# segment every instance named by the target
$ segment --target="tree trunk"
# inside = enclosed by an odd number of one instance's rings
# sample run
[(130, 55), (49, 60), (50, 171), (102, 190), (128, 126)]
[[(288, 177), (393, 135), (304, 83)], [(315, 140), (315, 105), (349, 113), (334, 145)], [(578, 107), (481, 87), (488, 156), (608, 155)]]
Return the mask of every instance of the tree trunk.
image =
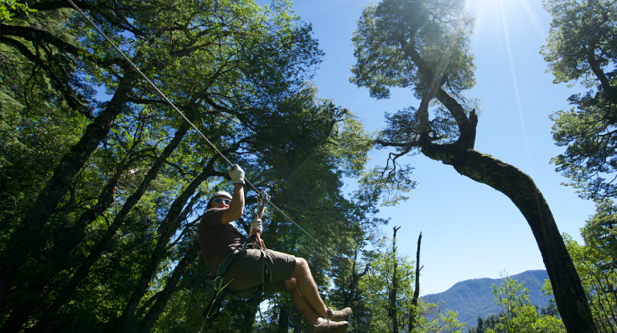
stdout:
[[(184, 122), (180, 127), (169, 144), (164, 149), (144, 178), (139, 187), (132, 195), (128, 197), (124, 205), (102, 238), (93, 248), (88, 256), (80, 265), (76, 271), (59, 293), (57, 298), (53, 302), (44, 312), (36, 326), (45, 326), (48, 321), (52, 320), (62, 306), (70, 297), (82, 280), (86, 278), (91, 267), (100, 257), (107, 248), (110, 242), (134, 206), (138, 203), (150, 184), (156, 177), (167, 159), (177, 147), (188, 130), (190, 126)], [(26, 310), (29, 311), (28, 317), (36, 309), (32, 307)]]
[(156, 298), (155, 302), (141, 321), (137, 324), (137, 330), (132, 330), (135, 332), (149, 332), (154, 324), (158, 319), (172, 295), (177, 289), (177, 285), (184, 273), (187, 267), (198, 258), (200, 251), (199, 243), (195, 242), (187, 252), (183, 259), (179, 262), (171, 276), (166, 283), (165, 288), (154, 296)]
[[(418, 143), (426, 157), (451, 165), (460, 173), (478, 182), (486, 184), (503, 193), (511, 199), (525, 217), (531, 228), (543, 258), (554, 291), (555, 299), (567, 331), (571, 333), (596, 333), (597, 329), (579, 277), (571, 260), (548, 205), (531, 178), (516, 168), (492, 157), (480, 153), (474, 150), (478, 117), (473, 109), (468, 116), (464, 107), (454, 98), (441, 88), (433, 87), (430, 92), (445, 106), (456, 121), (460, 134), (458, 140), (452, 144), (438, 144), (431, 142), (429, 130), (422, 131)], [(438, 78), (414, 47), (407, 47), (406, 40), (401, 40), (401, 47), (406, 55), (417, 65), (419, 70), (431, 83), (433, 78)]]
[(231, 299), (228, 306), (224, 308), (224, 311), (229, 311), (233, 316), (232, 323), (238, 332), (252, 332), (257, 310), (260, 304), (263, 299), (262, 295), (254, 295), (249, 298), (241, 298), (235, 297)]
[(460, 173), (478, 182), (486, 184), (505, 194), (518, 208), (524, 216), (531, 228), (543, 258), (553, 289), (557, 305), (567, 331), (573, 333), (597, 332), (585, 293), (582, 287), (581, 282), (561, 236), (549, 207), (543, 196), (531, 178), (520, 170), (488, 155), (482, 154), (472, 149), (458, 151), (456, 145), (443, 146), (432, 145), (424, 147), (423, 151), (428, 157), (439, 160), (452, 165)]
[(420, 265), (420, 249), (421, 245), (422, 233), (420, 233), (417, 243), (416, 265), (415, 276), (415, 288), (413, 297), (411, 303), (409, 320), (408, 331), (410, 333), (415, 329), (417, 316), (419, 311), (418, 306), (419, 297), (420, 289), (420, 271), (422, 268)]
[(167, 247), (171, 238), (177, 230), (181, 221), (180, 217), (184, 206), (189, 199), (195, 192), (201, 183), (214, 174), (214, 170), (213, 165), (218, 156), (214, 156), (199, 176), (195, 178), (177, 199), (173, 202), (165, 219), (158, 228), (157, 232), (159, 239), (150, 259), (143, 269), (142, 274), (134, 289), (134, 291), (121, 316), (120, 321), (132, 321), (128, 318), (134, 316), (135, 311), (140, 301), (145, 294), (150, 283), (167, 251)]
[(42, 232), (43, 227), (67, 192), (74, 177), (82, 168), (84, 164), (100, 143), (107, 135), (116, 117), (121, 113), (129, 99), (133, 88), (138, 81), (136, 72), (130, 71), (121, 80), (114, 95), (105, 108), (86, 129), (81, 139), (63, 158), (54, 171), (53, 175), (24, 216), (18, 228), (11, 236), (4, 250), (0, 255), (0, 303), (4, 303), (5, 297), (11, 286), (12, 279), (29, 256), (36, 254), (43, 237)]
[(280, 333), (288, 333), (289, 331), (289, 313), (282, 306), (279, 310), (279, 315), (278, 328), (277, 332)]
[(397, 305), (398, 279), (397, 273), (398, 267), (396, 243), (396, 235), (400, 227), (393, 227), (393, 238), (392, 257), (394, 262), (393, 267), (393, 272), (390, 291), (389, 292), (389, 305), (388, 314), (391, 318), (392, 322), (393, 333), (398, 333), (399, 329), (397, 311)]

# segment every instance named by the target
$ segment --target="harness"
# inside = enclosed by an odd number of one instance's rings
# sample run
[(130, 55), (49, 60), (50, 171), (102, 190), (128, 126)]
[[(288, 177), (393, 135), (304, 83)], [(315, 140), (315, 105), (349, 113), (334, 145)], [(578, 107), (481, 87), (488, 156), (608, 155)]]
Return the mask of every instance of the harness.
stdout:
[[(255, 236), (251, 236), (248, 240), (222, 260), (217, 269), (217, 275), (214, 282), (216, 292), (211, 302), (202, 314), (206, 319), (206, 321), (213, 321), (219, 315), (222, 302), (228, 294), (238, 297), (250, 297), (256, 294), (262, 295), (264, 285), (271, 282), (271, 268), (266, 264), (266, 260), (263, 260), (262, 275), (262, 283), (257, 286), (242, 290), (232, 292), (226, 287), (231, 281), (227, 284), (223, 286), (223, 277), (234, 262), (250, 248), (255, 249), (259, 249), (261, 253), (259, 258), (264, 259), (267, 257), (264, 251), (256, 240)], [(259, 217), (263, 212), (261, 198), (258, 198), (258, 205), (257, 212)], [(244, 295), (247, 292), (253, 290), (250, 294)], [(262, 194), (266, 197), (265, 190)], [(210, 316), (214, 310), (214, 315)]]
[[(238, 297), (250, 297), (256, 294), (262, 295), (264, 284), (270, 283), (271, 277), (271, 271), (265, 260), (263, 260), (262, 279), (262, 283), (255, 287), (237, 291), (230, 291), (227, 287), (230, 282), (223, 286), (223, 277), (234, 262), (250, 248), (253, 248), (253, 236), (251, 238), (225, 258), (219, 265), (217, 271), (217, 275), (214, 282), (216, 292), (208, 307), (204, 311), (202, 314), (207, 320), (214, 320), (219, 315), (222, 302), (228, 294)], [(261, 258), (265, 258), (265, 252), (257, 243), (255, 247), (261, 251)], [(242, 295), (250, 290), (254, 290), (253, 292), (247, 295)]]

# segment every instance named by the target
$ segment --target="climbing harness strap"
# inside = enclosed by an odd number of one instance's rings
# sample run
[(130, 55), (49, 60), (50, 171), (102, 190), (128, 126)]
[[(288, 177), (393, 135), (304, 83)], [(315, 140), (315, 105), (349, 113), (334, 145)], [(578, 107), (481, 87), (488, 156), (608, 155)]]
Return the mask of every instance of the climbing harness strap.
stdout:
[[(261, 249), (258, 243), (256, 246), (261, 252), (260, 258), (263, 259), (262, 274), (262, 283), (256, 287), (252, 287), (244, 290), (235, 291), (231, 291), (226, 287), (231, 281), (226, 285), (223, 285), (223, 277), (231, 266), (241, 255), (245, 253), (247, 249), (252, 248), (255, 242), (253, 237), (238, 248), (234, 250), (231, 254), (224, 258), (217, 268), (217, 275), (214, 282), (216, 293), (202, 314), (207, 320), (214, 320), (219, 315), (222, 302), (227, 295), (230, 294), (236, 296), (251, 290), (255, 290), (256, 291), (241, 297), (249, 297), (257, 293), (261, 295), (263, 292), (264, 285), (271, 282), (271, 269), (266, 262), (266, 255), (263, 249)], [(214, 314), (211, 318), (210, 316), (214, 310)]]
[[(214, 282), (216, 293), (209, 305), (202, 314), (207, 319), (213, 320), (218, 316), (222, 302), (226, 295), (229, 294), (236, 296), (241, 295), (249, 291), (255, 290), (248, 295), (243, 295), (243, 297), (249, 297), (257, 293), (261, 295), (263, 292), (264, 285), (271, 282), (271, 269), (267, 263), (265, 252), (257, 241), (255, 236), (251, 236), (249, 239), (222, 260), (220, 264), (218, 265)], [(223, 286), (223, 277), (234, 262), (250, 248), (259, 249), (261, 253), (259, 257), (263, 260), (261, 283), (256, 287), (252, 287), (244, 290), (234, 291), (233, 292), (226, 288), (227, 285)], [(260, 220), (265, 204), (271, 197), (265, 191), (257, 192), (257, 205), (256, 220)], [(215, 311), (214, 316), (210, 318), (211, 311)]]

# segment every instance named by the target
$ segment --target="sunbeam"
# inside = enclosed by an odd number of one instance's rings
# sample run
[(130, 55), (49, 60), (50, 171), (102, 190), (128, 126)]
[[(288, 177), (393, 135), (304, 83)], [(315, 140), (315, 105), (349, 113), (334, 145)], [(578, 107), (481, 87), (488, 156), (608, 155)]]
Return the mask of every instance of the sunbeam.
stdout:
[(527, 159), (529, 166), (531, 175), (533, 173), (533, 166), (531, 162), (531, 157), (525, 125), (525, 122), (520, 101), (518, 85), (516, 76), (516, 72), (513, 60), (508, 28), (505, 12), (503, 5), (503, 0), (498, 0), (501, 18), (502, 23), (504, 31), (504, 35), (506, 44), (510, 70), (511, 73), (518, 113), (524, 142), (525, 148), (527, 155)]
[(520, 0), (526, 13), (532, 24), (536, 33), (541, 40), (545, 39), (548, 33), (542, 26), (536, 14), (531, 8), (531, 7), (528, 2), (528, 0)]

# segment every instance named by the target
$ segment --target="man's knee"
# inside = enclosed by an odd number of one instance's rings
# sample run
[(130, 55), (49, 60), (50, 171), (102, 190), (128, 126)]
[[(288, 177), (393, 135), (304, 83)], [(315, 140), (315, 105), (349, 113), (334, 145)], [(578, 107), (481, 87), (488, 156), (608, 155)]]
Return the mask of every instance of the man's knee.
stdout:
[(297, 276), (297, 274), (302, 274), (306, 272), (309, 268), (308, 266), (308, 262), (305, 259), (296, 257), (296, 265), (293, 276)]
[(298, 258), (297, 256), (296, 260), (296, 264), (298, 267), (298, 265), (306, 267), (308, 267), (308, 263), (305, 259), (301, 258)]

